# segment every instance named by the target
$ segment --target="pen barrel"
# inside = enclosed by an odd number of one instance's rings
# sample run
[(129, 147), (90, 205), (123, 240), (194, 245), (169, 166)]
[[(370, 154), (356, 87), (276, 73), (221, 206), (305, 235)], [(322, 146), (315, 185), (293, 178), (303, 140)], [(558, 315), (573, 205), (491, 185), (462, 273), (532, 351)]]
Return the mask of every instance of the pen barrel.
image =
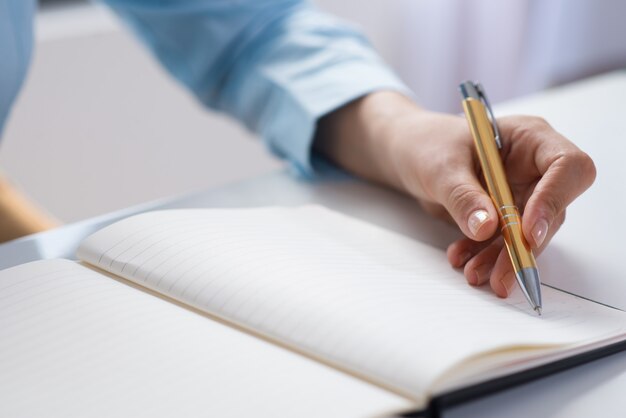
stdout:
[(536, 268), (536, 262), (531, 249), (523, 234), (521, 217), (510, 189), (498, 147), (495, 140), (495, 135), (484, 106), (479, 100), (468, 98), (463, 101), (463, 106), (475, 144), (484, 179), (490, 195), (499, 216), (501, 231), (511, 260), (516, 273), (525, 268)]
[(499, 209), (500, 223), (501, 231), (511, 260), (514, 268), (515, 272), (519, 272), (524, 269), (537, 267), (533, 253), (528, 243), (523, 234), (520, 214), (517, 207), (509, 208)]

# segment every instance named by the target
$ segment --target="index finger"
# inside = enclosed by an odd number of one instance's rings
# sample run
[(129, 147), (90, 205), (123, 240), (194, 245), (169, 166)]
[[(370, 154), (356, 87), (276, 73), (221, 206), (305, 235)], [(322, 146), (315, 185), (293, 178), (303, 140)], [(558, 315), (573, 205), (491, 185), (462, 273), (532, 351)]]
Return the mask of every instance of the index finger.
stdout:
[(548, 123), (539, 118), (528, 118), (519, 122), (510, 132), (511, 137), (523, 142), (537, 170), (541, 176), (526, 204), (523, 214), (523, 232), (530, 245), (536, 248), (542, 244), (549, 231), (564, 210), (581, 194), (591, 186), (596, 176), (596, 169), (592, 159), (575, 145), (553, 129)]

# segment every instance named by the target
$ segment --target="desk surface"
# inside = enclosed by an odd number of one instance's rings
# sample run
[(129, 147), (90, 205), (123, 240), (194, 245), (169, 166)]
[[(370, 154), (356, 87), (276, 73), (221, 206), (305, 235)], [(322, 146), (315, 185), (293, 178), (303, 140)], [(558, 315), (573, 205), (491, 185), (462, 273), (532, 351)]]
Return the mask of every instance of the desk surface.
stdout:
[[(544, 116), (556, 128), (578, 144), (595, 159), (599, 173), (596, 185), (568, 211), (568, 221), (539, 262), (546, 282), (626, 310), (626, 284), (619, 267), (619, 238), (626, 229), (623, 224), (612, 225), (612, 216), (602, 216), (606, 207), (621, 208), (625, 202), (620, 190), (621, 183), (626, 176), (626, 166), (617, 158), (626, 148), (626, 109), (622, 103), (626, 93), (626, 72), (617, 72), (496, 107), (496, 114), (528, 113)], [(146, 204), (20, 239), (0, 246), (0, 269), (42, 258), (72, 258), (77, 245), (85, 236), (107, 224), (134, 213), (154, 209), (196, 207), (242, 207), (317, 203), (393, 230), (438, 247), (443, 248), (459, 234), (455, 229), (444, 223), (427, 217), (414, 202), (404, 196), (339, 175), (331, 175), (313, 182), (294, 179), (285, 172), (276, 172), (257, 178), (190, 196)], [(607, 412), (626, 410), (626, 398), (622, 394), (622, 388), (626, 387), (626, 352), (607, 358), (446, 411), (445, 417), (479, 416), (484, 417), (518, 416), (565, 417), (587, 417), (600, 411)], [(603, 283), (597, 287), (594, 277)], [(593, 240), (593, 246), (585, 240)]]

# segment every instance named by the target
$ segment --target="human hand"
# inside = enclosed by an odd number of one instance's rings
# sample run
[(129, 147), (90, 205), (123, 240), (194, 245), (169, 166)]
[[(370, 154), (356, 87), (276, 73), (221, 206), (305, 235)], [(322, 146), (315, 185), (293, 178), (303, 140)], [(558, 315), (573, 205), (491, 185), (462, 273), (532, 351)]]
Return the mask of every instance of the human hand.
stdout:
[[(488, 282), (499, 297), (507, 297), (515, 285), (515, 276), (498, 228), (498, 216), (491, 200), (483, 188), (479, 165), (467, 122), (461, 117), (431, 112), (421, 109), (399, 93), (381, 92), (369, 95), (339, 110), (320, 123), (316, 147), (341, 166), (365, 178), (388, 185), (414, 196), (429, 213), (455, 222), (466, 237), (451, 244), (447, 252), (449, 261), (454, 267), (463, 268), (466, 279), (471, 285), (481, 285)], [(591, 158), (538, 117), (515, 116), (498, 119), (498, 125), (503, 141), (502, 157), (511, 189), (522, 214), (523, 232), (536, 255), (540, 254), (563, 223), (567, 206), (594, 182), (596, 171)]]

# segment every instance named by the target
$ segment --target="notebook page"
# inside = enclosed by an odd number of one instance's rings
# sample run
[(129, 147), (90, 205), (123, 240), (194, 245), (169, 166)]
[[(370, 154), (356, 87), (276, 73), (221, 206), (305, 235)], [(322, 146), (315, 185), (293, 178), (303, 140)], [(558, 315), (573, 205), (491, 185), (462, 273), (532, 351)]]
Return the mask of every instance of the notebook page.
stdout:
[(189, 304), (266, 335), (270, 338), (418, 399), (436, 378), (471, 356), (521, 345), (544, 349), (624, 333), (624, 314), (550, 289), (544, 288), (545, 310), (541, 319), (530, 313), (527, 303), (519, 293), (506, 300), (499, 299), (485, 289), (470, 288), (460, 273), (450, 269), (443, 252), (381, 229), (319, 207), (305, 207), (300, 209), (286, 208), (185, 210), (154, 212), (131, 218), (106, 228), (87, 239), (78, 252), (82, 259)]
[(352, 417), (375, 416), (409, 407), (409, 401), (342, 373), (181, 307), (70, 261), (52, 260), (27, 264), (0, 272), (0, 417), (25, 417), (195, 417), (204, 416), (227, 417), (259, 416)]

